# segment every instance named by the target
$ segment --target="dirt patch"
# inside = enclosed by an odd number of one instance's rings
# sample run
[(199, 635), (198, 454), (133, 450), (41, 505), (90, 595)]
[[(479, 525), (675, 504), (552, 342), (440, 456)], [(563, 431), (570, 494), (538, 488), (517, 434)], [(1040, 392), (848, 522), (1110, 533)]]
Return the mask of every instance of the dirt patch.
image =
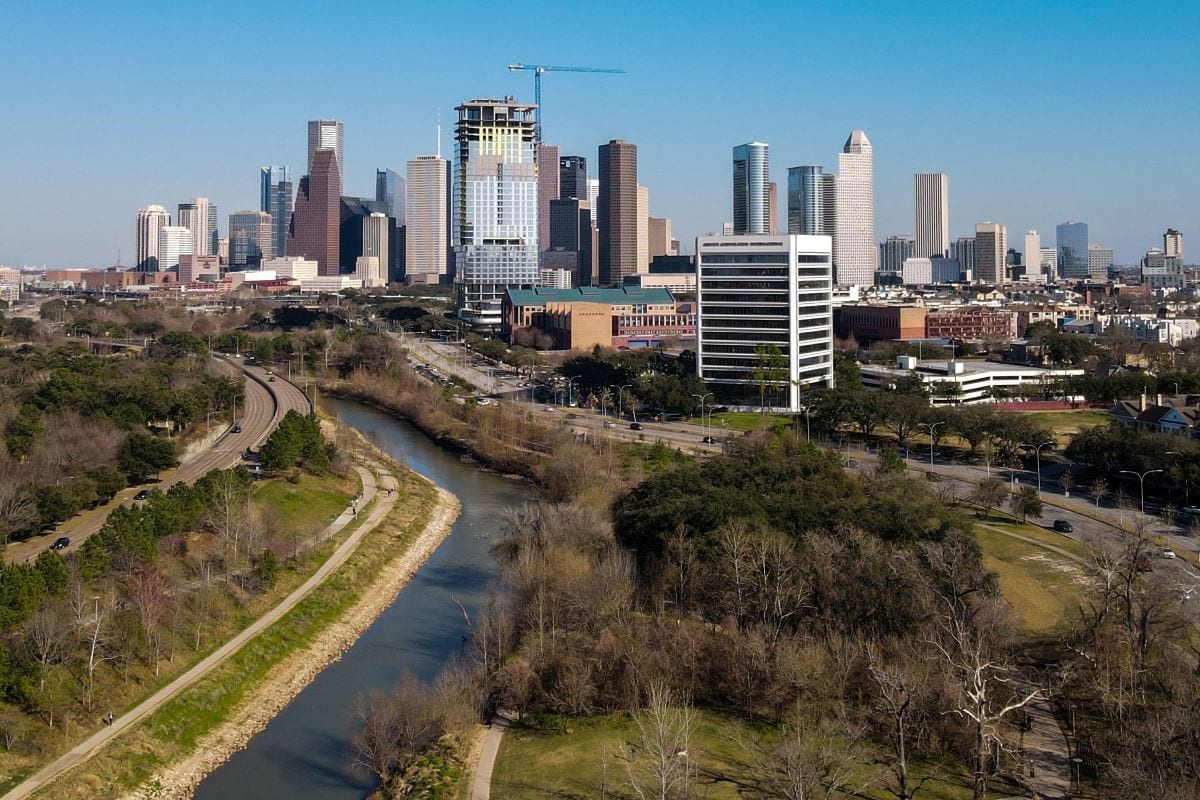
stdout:
[[(309, 647), (294, 653), (272, 669), (262, 683), (248, 694), (226, 722), (200, 739), (192, 755), (155, 775), (150, 783), (157, 781), (162, 791), (154, 796), (165, 799), (190, 798), (203, 778), (240, 750), (327, 666), (337, 660), (388, 606), (448, 535), (461, 506), (454, 495), (437, 486), (438, 497), (431, 516), (423, 531), (406, 551), (386, 565), (372, 584), (363, 591), (358, 601), (337, 621), (321, 632)], [(139, 800), (145, 793), (140, 789), (124, 795), (123, 800)]]

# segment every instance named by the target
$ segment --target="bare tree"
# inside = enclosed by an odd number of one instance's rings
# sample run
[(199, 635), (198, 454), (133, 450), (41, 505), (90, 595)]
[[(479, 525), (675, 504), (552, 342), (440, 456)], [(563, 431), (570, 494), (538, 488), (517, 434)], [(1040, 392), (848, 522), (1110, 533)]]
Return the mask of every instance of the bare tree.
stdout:
[(89, 710), (93, 709), (96, 671), (104, 662), (114, 659), (117, 655), (110, 646), (112, 637), (112, 623), (117, 607), (116, 593), (109, 587), (98, 588), (98, 594), (92, 594), (83, 583), (76, 583), (70, 587), (68, 596), (77, 625), (77, 632), (86, 652), (83, 704)]
[(52, 604), (44, 607), (34, 614), (27, 624), (25, 630), (25, 638), (26, 648), (41, 668), (39, 672), (39, 693), (45, 689), (46, 675), (52, 666), (59, 664), (66, 655), (70, 634), (70, 630), (59, 605)]
[(875, 645), (869, 645), (867, 651), (869, 672), (875, 685), (875, 707), (888, 726), (888, 739), (891, 751), (888, 767), (895, 781), (895, 787), (887, 787), (887, 791), (899, 800), (913, 800), (931, 775), (924, 776), (913, 786), (909, 772), (909, 764), (912, 748), (922, 735), (926, 723), (922, 701), (928, 689), (929, 679), (928, 671), (912, 660), (895, 666), (888, 666)]
[(999, 507), (1003, 502), (1005, 494), (1004, 482), (997, 478), (987, 478), (980, 482), (971, 495), (971, 500), (981, 507), (983, 511), (982, 517), (987, 520), (992, 509)]
[(1097, 510), (1099, 509), (1101, 501), (1109, 494), (1109, 487), (1107, 481), (1102, 478), (1098, 478), (1089, 485), (1089, 494), (1094, 498)]
[(37, 506), (33, 496), (28, 492), (20, 490), (14, 481), (0, 481), (0, 550), (6, 549), (12, 534), (25, 528), (33, 523), (37, 517)]
[(375, 688), (355, 700), (355, 709), (361, 724), (352, 741), (354, 753), (354, 766), (364, 769), (376, 776), (382, 782), (387, 782), (398, 768), (400, 757), (397, 727), (396, 710), (391, 696)]
[(125, 589), (128, 602), (135, 612), (145, 642), (148, 662), (153, 664), (155, 675), (159, 676), (162, 653), (162, 640), (160, 627), (171, 606), (171, 582), (158, 565), (150, 563), (136, 565), (129, 573), (125, 582)]
[(690, 750), (696, 723), (695, 713), (690, 703), (677, 701), (670, 690), (659, 681), (649, 686), (646, 709), (635, 717), (638, 740), (629, 743), (630, 751), (626, 759), (627, 788), (640, 800), (674, 800), (688, 797), (696, 776), (695, 755)]

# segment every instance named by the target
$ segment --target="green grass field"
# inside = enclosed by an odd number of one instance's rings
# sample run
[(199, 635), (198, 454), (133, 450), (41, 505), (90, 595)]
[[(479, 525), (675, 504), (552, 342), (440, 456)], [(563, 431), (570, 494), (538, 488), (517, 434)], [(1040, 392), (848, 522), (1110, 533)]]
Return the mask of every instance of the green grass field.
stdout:
[[(976, 535), (983, 552), (984, 565), (998, 575), (1002, 595), (1012, 606), (1023, 627), (1031, 633), (1041, 633), (1060, 629), (1067, 624), (1081, 601), (1088, 579), (1084, 566), (1050, 550), (984, 527), (976, 527)], [(1004, 523), (987, 523), (992, 526), (1052, 545), (1082, 557), (1087, 549), (1078, 543), (1035, 526)]]
[(790, 424), (791, 418), (776, 414), (765, 414), (757, 412), (731, 412), (708, 415), (703, 420), (699, 417), (692, 417), (687, 421), (692, 424), (700, 425), (706, 422), (716, 431), (728, 430), (745, 432), (756, 429), (764, 424), (769, 426)]
[[(1056, 436), (1069, 438), (1084, 429), (1100, 425), (1107, 425), (1110, 418), (1105, 411), (1093, 409), (1086, 409), (1077, 411), (1051, 411), (1019, 412), (1052, 431)], [(1059, 445), (1065, 445), (1067, 441), (1060, 441)]]
[(322, 529), (346, 508), (350, 498), (359, 492), (360, 485), (357, 473), (353, 473), (350, 479), (340, 479), (330, 475), (322, 476), (303, 475), (300, 481), (294, 484), (286, 480), (275, 480), (259, 485), (254, 492), (255, 499), (276, 516), (280, 529), (304, 537)]

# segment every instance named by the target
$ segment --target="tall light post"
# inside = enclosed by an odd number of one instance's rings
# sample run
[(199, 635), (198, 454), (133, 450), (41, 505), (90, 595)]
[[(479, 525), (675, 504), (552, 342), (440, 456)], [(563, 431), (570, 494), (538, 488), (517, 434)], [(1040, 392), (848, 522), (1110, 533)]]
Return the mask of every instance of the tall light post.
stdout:
[(1140, 493), (1140, 506), (1142, 517), (1145, 518), (1144, 497), (1144, 481), (1147, 476), (1151, 474), (1164, 472), (1164, 469), (1153, 469), (1141, 473), (1131, 470), (1120, 470), (1120, 474), (1131, 474), (1139, 477)]
[(931, 468), (934, 464), (935, 454), (935, 441), (934, 432), (938, 426), (947, 424), (947, 421), (943, 420), (938, 422), (930, 423), (920, 423), (919, 427), (929, 427), (930, 445), (930, 462)]
[(625, 384), (618, 387), (612, 387), (618, 389), (617, 419), (620, 419), (621, 414), (623, 411), (623, 405), (622, 401), (624, 389), (632, 387), (632, 384)]
[(1037, 476), (1037, 487), (1039, 495), (1042, 493), (1040, 462), (1040, 449), (1045, 446), (1054, 444), (1054, 440), (1048, 440), (1036, 445), (1022, 443), (1020, 447), (1034, 448), (1035, 452)]
[(578, 378), (569, 378), (568, 381), (568, 405), (574, 403), (573, 391), (574, 383), (580, 379)]
[(692, 397), (699, 399), (701, 412), (702, 424), (702, 430), (704, 431), (704, 435), (708, 435), (707, 429), (704, 425), (704, 413), (705, 399), (713, 396), (712, 393), (706, 393), (702, 394), (691, 394)]

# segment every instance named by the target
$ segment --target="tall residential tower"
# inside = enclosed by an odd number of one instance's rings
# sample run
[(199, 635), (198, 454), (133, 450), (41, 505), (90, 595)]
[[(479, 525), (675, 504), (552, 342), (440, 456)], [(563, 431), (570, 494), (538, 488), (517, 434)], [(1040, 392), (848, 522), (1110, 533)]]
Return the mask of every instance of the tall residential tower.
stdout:
[(136, 227), (136, 243), (135, 270), (141, 272), (159, 272), (159, 249), (160, 231), (165, 227), (170, 225), (170, 215), (165, 207), (158, 205), (149, 205), (142, 208), (137, 212)]

